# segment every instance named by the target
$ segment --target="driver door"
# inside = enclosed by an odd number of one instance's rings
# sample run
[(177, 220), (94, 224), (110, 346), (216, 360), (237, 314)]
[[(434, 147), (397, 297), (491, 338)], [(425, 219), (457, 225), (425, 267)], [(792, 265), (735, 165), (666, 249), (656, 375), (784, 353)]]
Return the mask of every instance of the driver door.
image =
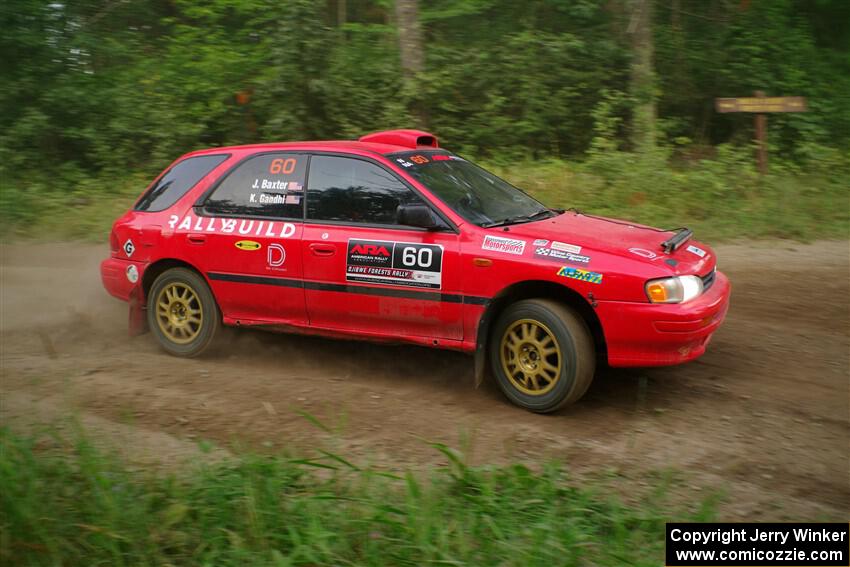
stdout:
[(353, 156), (315, 155), (311, 158), (306, 195), (307, 215), (302, 238), (302, 248), (307, 314), (311, 326), (377, 334), (384, 336), (415, 336), (462, 340), (462, 302), (460, 291), (459, 237), (452, 229), (430, 230), (396, 224), (396, 210), (400, 204), (425, 204), (421, 197), (390, 171), (374, 161)]

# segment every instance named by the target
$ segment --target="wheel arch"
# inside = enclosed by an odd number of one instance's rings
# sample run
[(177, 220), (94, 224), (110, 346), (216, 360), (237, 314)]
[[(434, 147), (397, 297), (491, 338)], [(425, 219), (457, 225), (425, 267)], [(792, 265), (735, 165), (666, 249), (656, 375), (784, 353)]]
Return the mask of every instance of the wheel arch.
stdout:
[(487, 368), (487, 358), (486, 354), (492, 327), (506, 307), (518, 301), (526, 299), (552, 299), (574, 309), (582, 318), (589, 328), (597, 355), (607, 359), (607, 347), (601, 322), (589, 300), (570, 287), (549, 281), (541, 280), (529, 280), (512, 284), (498, 293), (490, 302), (480, 320), (478, 326), (474, 358), (476, 386), (482, 382)]
[(154, 282), (161, 274), (170, 269), (180, 267), (189, 269), (195, 272), (206, 281), (208, 280), (201, 271), (191, 264), (185, 261), (173, 258), (162, 258), (152, 263), (143, 271), (141, 284), (142, 298), (146, 303), (148, 294)]
[(162, 258), (152, 263), (145, 268), (142, 274), (140, 285), (134, 288), (129, 299), (129, 332), (131, 336), (143, 334), (149, 330), (146, 316), (147, 298), (151, 288), (157, 277), (169, 269), (177, 267), (184, 267), (197, 273), (206, 281), (202, 273), (196, 268), (187, 262), (173, 258)]

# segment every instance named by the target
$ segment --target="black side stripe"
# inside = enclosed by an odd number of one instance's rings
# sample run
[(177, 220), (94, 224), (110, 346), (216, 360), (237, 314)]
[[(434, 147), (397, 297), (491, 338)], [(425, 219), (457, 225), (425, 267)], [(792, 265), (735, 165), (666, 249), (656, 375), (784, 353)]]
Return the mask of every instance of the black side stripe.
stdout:
[(314, 282), (307, 282), (296, 279), (210, 272), (206, 275), (212, 280), (239, 283), (267, 285), (292, 288), (302, 288), (312, 290), (337, 292), (378, 296), (382, 296), (452, 303), (460, 303), (474, 305), (488, 305), (490, 298), (452, 294), (446, 294), (437, 292), (419, 291), (408, 289), (401, 289)]
[(238, 283), (260, 284), (284, 287), (299, 288), (304, 288), (302, 281), (293, 279), (234, 274), (207, 272), (209, 279), (214, 280)]

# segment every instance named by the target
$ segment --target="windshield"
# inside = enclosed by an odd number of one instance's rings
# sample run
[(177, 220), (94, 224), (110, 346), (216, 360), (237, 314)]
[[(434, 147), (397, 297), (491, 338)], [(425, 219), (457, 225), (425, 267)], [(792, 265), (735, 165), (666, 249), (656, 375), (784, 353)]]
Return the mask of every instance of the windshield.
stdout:
[(537, 220), (556, 214), (520, 190), (483, 169), (457, 156), (443, 153), (415, 152), (406, 152), (388, 156), (465, 219), (480, 226), (492, 226)]

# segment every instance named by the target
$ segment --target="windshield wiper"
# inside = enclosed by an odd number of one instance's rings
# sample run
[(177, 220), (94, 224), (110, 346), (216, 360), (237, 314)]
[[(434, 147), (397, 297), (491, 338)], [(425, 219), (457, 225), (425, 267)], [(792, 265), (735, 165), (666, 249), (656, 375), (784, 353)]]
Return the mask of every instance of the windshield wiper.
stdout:
[(535, 221), (544, 218), (550, 218), (550, 215), (558, 213), (550, 209), (542, 209), (529, 215), (521, 215), (509, 217), (501, 220), (488, 223), (484, 223), (480, 225), (483, 228), (488, 228)]

